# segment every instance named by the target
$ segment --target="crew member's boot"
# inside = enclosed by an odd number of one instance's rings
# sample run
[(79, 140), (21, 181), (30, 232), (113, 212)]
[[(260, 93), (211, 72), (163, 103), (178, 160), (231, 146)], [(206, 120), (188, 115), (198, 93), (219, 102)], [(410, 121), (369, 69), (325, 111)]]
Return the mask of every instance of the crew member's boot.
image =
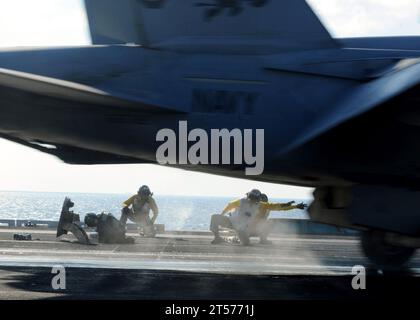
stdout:
[(223, 238), (220, 237), (219, 231), (220, 219), (220, 215), (212, 215), (211, 219), (210, 228), (210, 232), (211, 230), (214, 235), (214, 238), (211, 243), (212, 244), (218, 244), (223, 243), (225, 242)]
[(237, 231), (238, 236), (242, 245), (245, 246), (249, 246), (250, 244), (250, 238), (247, 232), (245, 231)]

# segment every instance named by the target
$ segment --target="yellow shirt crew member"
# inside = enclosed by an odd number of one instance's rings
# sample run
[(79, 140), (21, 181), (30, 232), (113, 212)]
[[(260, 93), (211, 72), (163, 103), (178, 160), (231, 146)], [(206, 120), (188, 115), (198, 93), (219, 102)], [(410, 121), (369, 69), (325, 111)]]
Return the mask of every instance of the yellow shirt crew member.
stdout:
[[(155, 223), (158, 216), (158, 208), (150, 190), (148, 186), (142, 186), (139, 190), (137, 194), (132, 196), (123, 203), (123, 207), (120, 222), (125, 226), (128, 219), (134, 222), (139, 226), (142, 231), (140, 233), (141, 235), (150, 236), (155, 236), (156, 232), (154, 227), (154, 223)], [(153, 217), (150, 219), (150, 211), (154, 212), (153, 213)]]
[(158, 216), (159, 211), (157, 205), (155, 201), (152, 197), (150, 197), (146, 200), (145, 200), (141, 198), (137, 195), (133, 195), (132, 197), (123, 202), (123, 207), (128, 207), (132, 206), (134, 216), (135, 215), (146, 215), (150, 217), (149, 215), (150, 213), (150, 209), (153, 213), (153, 218), (149, 221), (153, 224), (154, 224)]
[[(210, 229), (213, 233), (215, 237), (211, 244), (221, 243), (224, 241), (219, 234), (219, 228), (222, 227), (235, 230), (240, 240), (243, 245), (250, 245), (249, 236), (259, 236), (261, 244), (269, 244), (267, 237), (272, 228), (272, 223), (267, 221), (270, 211), (287, 211), (297, 209), (305, 209), (306, 205), (302, 203), (294, 205), (294, 202), (282, 203), (274, 203), (268, 202), (267, 196), (262, 194), (259, 190), (255, 189), (247, 193), (247, 197), (229, 202), (219, 215), (216, 214), (211, 217)], [(229, 216), (225, 215), (230, 212)]]

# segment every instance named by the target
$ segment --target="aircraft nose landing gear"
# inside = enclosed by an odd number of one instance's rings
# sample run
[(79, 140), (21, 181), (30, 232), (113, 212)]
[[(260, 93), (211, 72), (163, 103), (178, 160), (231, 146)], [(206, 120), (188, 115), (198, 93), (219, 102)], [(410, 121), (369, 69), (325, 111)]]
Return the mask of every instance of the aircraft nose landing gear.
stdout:
[(375, 264), (378, 269), (385, 270), (394, 270), (399, 269), (405, 266), (409, 260), (415, 253), (415, 249), (413, 248), (389, 244), (386, 233), (378, 230), (373, 230), (371, 231), (366, 231), (362, 232), (361, 241), (362, 250), (371, 262)]
[(420, 215), (412, 208), (417, 208), (420, 203), (420, 190), (413, 190), (405, 188), (392, 188), (387, 186), (365, 185), (355, 185), (344, 187), (317, 187), (314, 193), (314, 200), (308, 210), (310, 216), (313, 221), (357, 230), (361, 232), (361, 247), (365, 255), (375, 265), (375, 269), (391, 271), (404, 271), (406, 264), (414, 254), (416, 249), (420, 247)]

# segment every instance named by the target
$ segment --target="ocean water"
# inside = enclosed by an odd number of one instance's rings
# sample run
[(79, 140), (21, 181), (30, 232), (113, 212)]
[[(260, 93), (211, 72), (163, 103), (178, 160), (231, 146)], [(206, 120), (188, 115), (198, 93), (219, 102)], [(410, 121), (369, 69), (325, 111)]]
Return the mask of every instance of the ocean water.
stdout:
[[(58, 220), (60, 214), (63, 201), (66, 196), (70, 197), (75, 204), (73, 211), (80, 214), (82, 220), (87, 212), (97, 213), (106, 212), (111, 213), (118, 218), (120, 217), (121, 206), (122, 202), (132, 196), (128, 194), (93, 194), (71, 193), (29, 192), (0, 192), (0, 219), (54, 220)], [(235, 198), (221, 197), (202, 197), (172, 196), (154, 195), (160, 212), (156, 223), (165, 224), (166, 230), (208, 230), (211, 215), (222, 211), (225, 205), (230, 201), (235, 200)], [(303, 211), (297, 210), (282, 212), (272, 212), (271, 217), (280, 217), (307, 219), (307, 214)], [(292, 200), (308, 202), (308, 199), (270, 199), (270, 201), (277, 202), (287, 202)]]

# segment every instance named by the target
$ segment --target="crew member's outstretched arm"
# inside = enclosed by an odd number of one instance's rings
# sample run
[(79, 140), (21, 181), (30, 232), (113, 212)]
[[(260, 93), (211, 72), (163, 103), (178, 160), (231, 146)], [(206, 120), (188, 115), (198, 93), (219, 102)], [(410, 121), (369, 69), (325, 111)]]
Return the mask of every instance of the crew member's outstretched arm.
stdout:
[(305, 205), (303, 203), (295, 205), (294, 205), (291, 203), (261, 203), (261, 207), (263, 210), (280, 211), (287, 211), (297, 209), (301, 209), (301, 210), (305, 209)]

